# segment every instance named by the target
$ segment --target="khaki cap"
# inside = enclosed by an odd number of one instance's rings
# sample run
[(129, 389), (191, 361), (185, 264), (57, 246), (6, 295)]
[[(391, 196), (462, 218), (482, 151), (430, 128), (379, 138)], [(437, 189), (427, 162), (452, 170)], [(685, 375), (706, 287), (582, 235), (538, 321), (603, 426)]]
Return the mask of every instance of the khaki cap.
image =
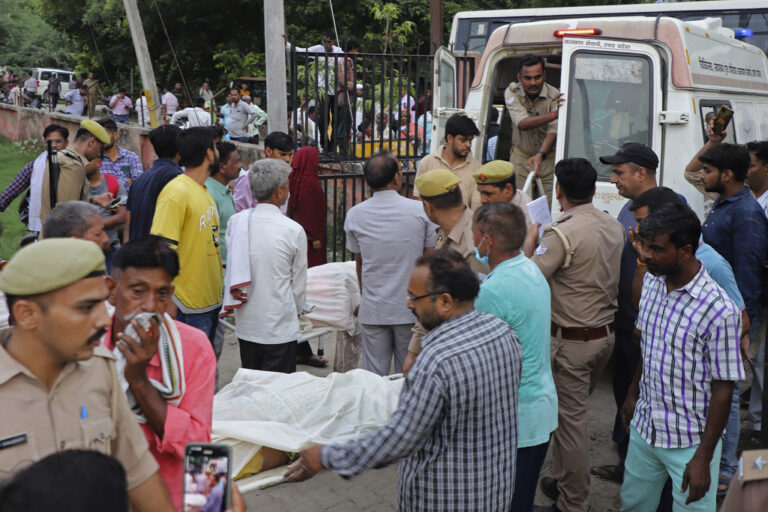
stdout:
[(433, 169), (415, 178), (415, 185), (422, 199), (429, 199), (441, 197), (449, 194), (453, 192), (459, 187), (460, 179), (454, 173), (447, 169)]
[(62, 288), (85, 278), (104, 274), (106, 269), (104, 254), (98, 245), (93, 242), (75, 238), (52, 238), (28, 245), (16, 253), (0, 274), (0, 289), (7, 294), (19, 296), (28, 296), (46, 293)]
[(514, 175), (514, 167), (512, 163), (504, 160), (494, 160), (485, 164), (477, 170), (473, 172), (473, 177), (478, 184), (485, 185), (498, 185), (509, 181)]
[(81, 122), (80, 127), (85, 129), (91, 133), (97, 139), (104, 144), (109, 144), (111, 141), (110, 137), (104, 127), (98, 123), (90, 119), (86, 119)]

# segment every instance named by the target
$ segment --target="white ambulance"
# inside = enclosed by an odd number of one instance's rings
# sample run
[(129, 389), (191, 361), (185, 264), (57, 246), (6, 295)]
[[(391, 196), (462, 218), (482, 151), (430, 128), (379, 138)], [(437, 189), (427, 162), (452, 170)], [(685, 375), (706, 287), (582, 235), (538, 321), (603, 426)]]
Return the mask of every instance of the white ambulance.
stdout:
[[(626, 141), (647, 143), (660, 156), (659, 183), (684, 194), (696, 212), (704, 215), (706, 199), (686, 182), (683, 175), (685, 166), (705, 142), (704, 120), (707, 113), (717, 111), (722, 104), (735, 110), (726, 141), (739, 143), (768, 138), (768, 60), (763, 50), (735, 38), (732, 30), (724, 28), (718, 17), (688, 23), (669, 17), (626, 16), (553, 20), (510, 24), (499, 27), (490, 36), (483, 52), (474, 62), (474, 76), (467, 90), (458, 87), (469, 73), (468, 63), (457, 69), (455, 56), (444, 47), (435, 54), (432, 151), (436, 150), (443, 138), (445, 121), (455, 112), (464, 112), (474, 120), (481, 132), (473, 144), (473, 157), (483, 161), (487, 144), (485, 131), (492, 108), (504, 111), (504, 91), (510, 82), (517, 81), (520, 57), (530, 53), (546, 58), (547, 82), (559, 88), (566, 99), (559, 116), (556, 158), (583, 157), (591, 161), (600, 174), (594, 204), (616, 216), (625, 202), (610, 182), (610, 167), (599, 163), (599, 156), (612, 154)], [(500, 139), (511, 138), (509, 120), (503, 118)], [(553, 218), (559, 214), (559, 205), (553, 200)]]

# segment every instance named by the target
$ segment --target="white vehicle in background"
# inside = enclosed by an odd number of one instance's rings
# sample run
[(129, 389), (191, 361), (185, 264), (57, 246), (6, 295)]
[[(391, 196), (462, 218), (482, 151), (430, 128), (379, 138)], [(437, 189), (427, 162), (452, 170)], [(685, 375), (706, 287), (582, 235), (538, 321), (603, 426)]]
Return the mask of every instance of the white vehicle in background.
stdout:
[(48, 100), (47, 91), (49, 82), (53, 74), (56, 74), (61, 82), (61, 88), (60, 97), (63, 97), (70, 89), (74, 88), (76, 79), (73, 71), (62, 70), (51, 68), (34, 68), (32, 75), (37, 81), (37, 89), (36, 94), (45, 104)]
[[(561, 19), (501, 25), (490, 34), (481, 55), (475, 60), (474, 75), (466, 90), (461, 87), (469, 75), (466, 61), (460, 61), (457, 70), (456, 56), (446, 48), (440, 48), (435, 55), (432, 152), (443, 138), (445, 122), (453, 113), (463, 112), (476, 121), (481, 133), (474, 141), (473, 155), (482, 162), (487, 146), (486, 128), (492, 108), (504, 108), (504, 91), (510, 82), (516, 81), (521, 57), (532, 52), (546, 59), (547, 82), (559, 88), (567, 100), (560, 110), (555, 158), (584, 157), (594, 164), (599, 176), (594, 202), (597, 207), (616, 216), (625, 202), (610, 182), (610, 167), (599, 163), (599, 156), (613, 154), (624, 142), (633, 141), (648, 144), (660, 157), (659, 183), (684, 194), (699, 216), (705, 213), (706, 200), (684, 178), (684, 167), (705, 142), (704, 117), (726, 104), (736, 112), (728, 129), (728, 141), (741, 143), (768, 138), (768, 59), (762, 50), (735, 37), (734, 31), (723, 27), (720, 17), (688, 22), (660, 15)], [(498, 141), (511, 140), (511, 125), (505, 108)], [(559, 216), (559, 206), (553, 198), (552, 218)], [(497, 152), (496, 158), (508, 158)]]

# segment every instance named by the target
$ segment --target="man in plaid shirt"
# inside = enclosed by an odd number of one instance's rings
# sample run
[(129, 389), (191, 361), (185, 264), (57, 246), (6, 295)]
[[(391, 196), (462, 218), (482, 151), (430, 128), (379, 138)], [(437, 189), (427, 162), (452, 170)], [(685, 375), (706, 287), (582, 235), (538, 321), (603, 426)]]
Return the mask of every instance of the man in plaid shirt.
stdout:
[(391, 423), (377, 431), (344, 444), (313, 447), (302, 452), (301, 458), (288, 468), (286, 475), (293, 482), (307, 479), (323, 468), (330, 469), (345, 478), (350, 478), (369, 468), (379, 468), (403, 458), (398, 477), (399, 511), (465, 510), (470, 511), (508, 511), (513, 495), (517, 441), (517, 399), (522, 359), (519, 341), (507, 324), (494, 316), (477, 312), (473, 304), (480, 288), (477, 279), (462, 255), (451, 249), (443, 248), (421, 257), (417, 261), (408, 286), (408, 306), (430, 332), (422, 341), (422, 352), (407, 376), (397, 409), (392, 416)]
[(721, 437), (727, 421), (735, 382), (744, 378), (739, 346), (742, 313), (720, 286), (710, 277), (696, 256), (701, 229), (699, 220), (689, 207), (679, 204), (669, 204), (655, 210), (639, 224), (640, 256), (648, 271), (644, 278), (636, 329), (641, 341), (642, 359), (621, 412), (630, 439), (621, 494), (623, 511), (655, 511), (665, 482), (670, 476), (675, 510), (714, 511), (716, 507), (716, 486), (722, 443)]

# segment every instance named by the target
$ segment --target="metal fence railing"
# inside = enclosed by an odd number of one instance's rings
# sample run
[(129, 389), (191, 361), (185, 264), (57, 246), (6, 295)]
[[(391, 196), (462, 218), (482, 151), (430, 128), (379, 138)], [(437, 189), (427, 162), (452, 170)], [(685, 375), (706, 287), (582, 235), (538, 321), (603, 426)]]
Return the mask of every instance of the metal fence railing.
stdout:
[[(328, 262), (348, 261), (354, 258), (353, 254), (346, 250), (346, 236), (344, 230), (344, 221), (350, 208), (370, 197), (372, 192), (365, 182), (363, 175), (358, 173), (335, 173), (331, 174), (320, 174), (319, 177), (326, 197), (326, 238)], [(411, 171), (405, 171), (402, 193), (405, 197), (413, 197), (413, 184), (415, 172)]]
[[(316, 145), (321, 148), (321, 162), (344, 162), (365, 160), (380, 150), (388, 150), (397, 156), (407, 169), (415, 169), (415, 162), (429, 152), (432, 133), (433, 56), (427, 55), (306, 53), (298, 50), (292, 44), (289, 61), (289, 102), (290, 130), (298, 145)], [(474, 57), (457, 56), (459, 90), (465, 92), (474, 77)], [(459, 99), (465, 95), (460, 91)]]

